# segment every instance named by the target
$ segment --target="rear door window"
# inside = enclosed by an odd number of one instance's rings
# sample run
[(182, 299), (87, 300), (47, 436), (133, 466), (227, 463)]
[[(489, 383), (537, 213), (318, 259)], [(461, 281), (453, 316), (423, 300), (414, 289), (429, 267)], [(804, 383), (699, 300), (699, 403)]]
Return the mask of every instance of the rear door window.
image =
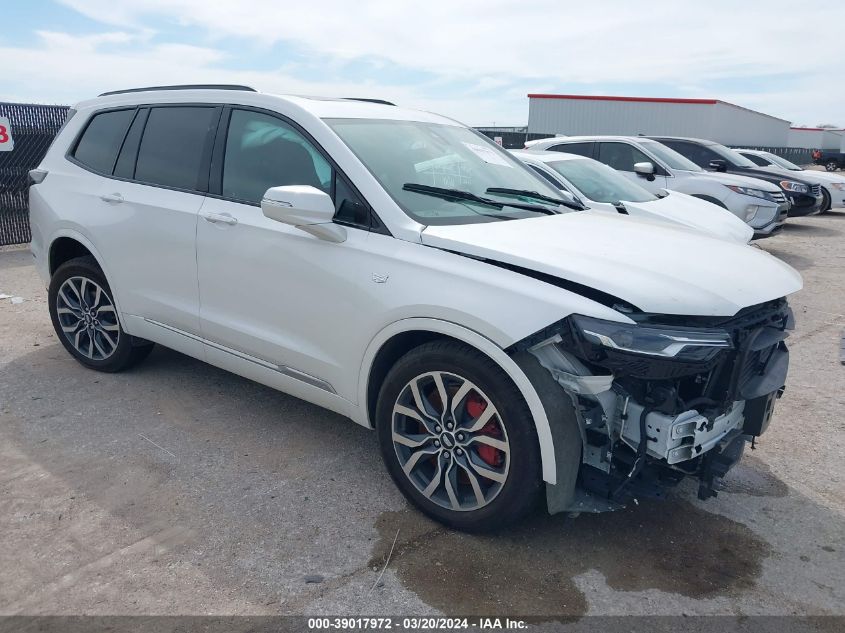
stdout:
[(580, 155), (585, 157), (592, 158), (595, 144), (594, 142), (574, 142), (572, 143), (564, 143), (552, 146), (547, 149), (550, 151), (554, 151)]
[(656, 165), (653, 160), (637, 148), (629, 144), (620, 142), (603, 142), (599, 144), (599, 151), (598, 160), (603, 163), (619, 171), (634, 172), (634, 167), (635, 163), (650, 162), (655, 166), (655, 174), (660, 171), (659, 165)]
[(708, 168), (711, 160), (722, 159), (722, 157), (706, 147), (698, 144), (685, 141), (667, 140), (659, 141), (668, 146), (703, 168)]
[(753, 154), (742, 152), (740, 154), (754, 163), (759, 166), (763, 166), (763, 167), (772, 165), (772, 163), (766, 159), (760, 156)]
[(72, 157), (86, 167), (102, 174), (111, 175), (120, 149), (129, 126), (135, 114), (135, 108), (129, 109), (104, 112), (94, 115), (77, 143)]
[(200, 171), (210, 132), (215, 121), (216, 111), (214, 107), (191, 106), (170, 106), (166, 107), (154, 107), (150, 111), (140, 144), (135, 172), (135, 179), (145, 183), (180, 189), (193, 190), (199, 189)]

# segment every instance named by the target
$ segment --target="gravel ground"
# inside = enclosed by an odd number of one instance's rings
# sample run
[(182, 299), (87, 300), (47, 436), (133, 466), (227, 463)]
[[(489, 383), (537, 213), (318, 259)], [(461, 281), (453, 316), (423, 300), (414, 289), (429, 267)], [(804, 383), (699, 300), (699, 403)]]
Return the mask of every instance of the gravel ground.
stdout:
[[(56, 340), (49, 321), (44, 291), (25, 248), (0, 248), (0, 291), (24, 300), (0, 299), (0, 614), (523, 614), (553, 618), (598, 614), (845, 614), (845, 367), (839, 363), (839, 341), (845, 327), (845, 212), (792, 220), (781, 235), (758, 243), (802, 272), (806, 288), (791, 299), (797, 319), (789, 381), (770, 430), (729, 477), (717, 500), (699, 502), (693, 485), (682, 485), (666, 503), (644, 503), (619, 513), (574, 518), (537, 514), (515, 530), (493, 536), (470, 536), (445, 530), (409, 508), (390, 482), (378, 458), (374, 434), (328, 412), (160, 347), (137, 369), (118, 375), (95, 374), (74, 362)], [(381, 581), (376, 582), (395, 538), (397, 543)]]

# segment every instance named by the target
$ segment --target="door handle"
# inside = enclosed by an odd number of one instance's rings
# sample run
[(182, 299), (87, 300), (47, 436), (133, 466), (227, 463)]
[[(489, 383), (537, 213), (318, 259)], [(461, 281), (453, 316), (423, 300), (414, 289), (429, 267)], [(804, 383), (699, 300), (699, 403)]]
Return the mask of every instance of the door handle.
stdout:
[(203, 216), (205, 220), (211, 223), (216, 224), (223, 224), (231, 226), (237, 224), (238, 222), (237, 218), (227, 213), (210, 213)]
[(113, 193), (111, 194), (105, 194), (100, 196), (101, 200), (111, 203), (122, 203), (124, 200), (123, 196), (119, 193)]

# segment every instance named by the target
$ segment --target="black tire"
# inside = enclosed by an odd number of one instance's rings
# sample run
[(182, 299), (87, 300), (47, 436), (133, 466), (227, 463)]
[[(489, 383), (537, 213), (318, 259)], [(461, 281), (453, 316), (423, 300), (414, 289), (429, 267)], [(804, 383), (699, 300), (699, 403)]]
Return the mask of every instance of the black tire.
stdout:
[(831, 196), (823, 186), (821, 190), (823, 199), (820, 209), (820, 213), (823, 213), (831, 209)]
[(830, 160), (825, 163), (825, 169), (830, 172), (833, 172), (839, 169), (839, 165), (838, 161), (834, 160)]
[[(533, 418), (519, 390), (501, 368), (487, 356), (468, 346), (454, 341), (434, 341), (417, 347), (406, 354), (392, 367), (381, 386), (376, 409), (376, 426), (381, 453), (388, 471), (396, 484), (408, 500), (433, 519), (456, 529), (474, 532), (489, 531), (505, 527), (523, 517), (535, 507), (542, 489), (540, 451)], [(497, 492), (487, 504), (474, 509), (456, 510), (444, 507), (424, 495), (404, 472), (393, 439), (394, 407), (410, 382), (427, 372), (443, 372), (472, 383), (480, 389), (499, 414), (495, 416), (509, 446), (506, 479), (497, 485)], [(465, 477), (464, 487), (468, 486), (468, 477), (458, 466), (471, 458), (477, 463), (479, 450), (468, 448), (462, 455), (459, 448), (454, 449), (460, 457), (452, 456), (455, 466), (456, 478)], [(436, 462), (444, 455), (438, 454), (428, 463)], [(441, 437), (439, 446), (444, 447), (448, 444)], [(456, 432), (461, 429), (461, 422), (457, 422)], [(469, 396), (465, 396), (463, 403), (469, 403)]]
[[(95, 350), (94, 341), (86, 329), (85, 323), (79, 319), (78, 315), (87, 304), (80, 300), (82, 307), (70, 314), (66, 308), (61, 308), (59, 304), (66, 305), (63, 297), (60, 301), (60, 291), (67, 280), (86, 280), (86, 287), (93, 288), (99, 287), (104, 296), (103, 301), (114, 305), (110, 288), (101, 269), (92, 257), (86, 256), (72, 259), (60, 265), (51, 278), (48, 293), (48, 302), (51, 319), (58, 338), (67, 351), (81, 364), (97, 371), (113, 373), (129, 368), (144, 359), (151, 351), (154, 346), (151, 342), (134, 338), (122, 330), (116, 310), (103, 309), (107, 311), (100, 316), (107, 327), (116, 328), (109, 336), (116, 337), (116, 345), (110, 348), (105, 342), (96, 350), (107, 350), (107, 355), (99, 352), (90, 357), (77, 349), (71, 339), (76, 335), (81, 347)], [(63, 319), (66, 324), (69, 320), (78, 322), (77, 329), (67, 335), (63, 329)], [(75, 301), (72, 292), (62, 293), (71, 301)], [(94, 334), (102, 342), (102, 335)], [(60, 309), (65, 313), (60, 319)]]

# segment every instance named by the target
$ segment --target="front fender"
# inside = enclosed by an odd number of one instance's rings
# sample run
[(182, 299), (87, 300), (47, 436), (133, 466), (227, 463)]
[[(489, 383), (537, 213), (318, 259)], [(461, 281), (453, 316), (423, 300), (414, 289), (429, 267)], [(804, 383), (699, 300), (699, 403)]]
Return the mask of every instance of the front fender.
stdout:
[(111, 282), (108, 270), (104, 264), (104, 259), (98, 250), (90, 240), (84, 235), (75, 229), (67, 227), (61, 227), (54, 231), (47, 241), (43, 259), (47, 278), (47, 282), (49, 285), (49, 271), (53, 263), (49, 261), (50, 255), (54, 242), (58, 239), (64, 237), (72, 239), (83, 245), (93, 256), (110, 286), (112, 297), (119, 314), (122, 314), (120, 303), (119, 291)]
[(431, 332), (451, 337), (475, 348), (487, 355), (503, 369), (520, 391), (525, 399), (533, 418), (539, 443), (544, 481), (554, 485), (558, 479), (552, 435), (546, 411), (534, 386), (525, 373), (504, 350), (489, 339), (460, 325), (447, 321), (430, 318), (406, 318), (392, 323), (384, 328), (372, 339), (364, 354), (359, 374), (358, 395), (358, 405), (355, 422), (371, 428), (367, 395), (370, 370), (378, 352), (387, 341), (398, 334), (417, 331)]

